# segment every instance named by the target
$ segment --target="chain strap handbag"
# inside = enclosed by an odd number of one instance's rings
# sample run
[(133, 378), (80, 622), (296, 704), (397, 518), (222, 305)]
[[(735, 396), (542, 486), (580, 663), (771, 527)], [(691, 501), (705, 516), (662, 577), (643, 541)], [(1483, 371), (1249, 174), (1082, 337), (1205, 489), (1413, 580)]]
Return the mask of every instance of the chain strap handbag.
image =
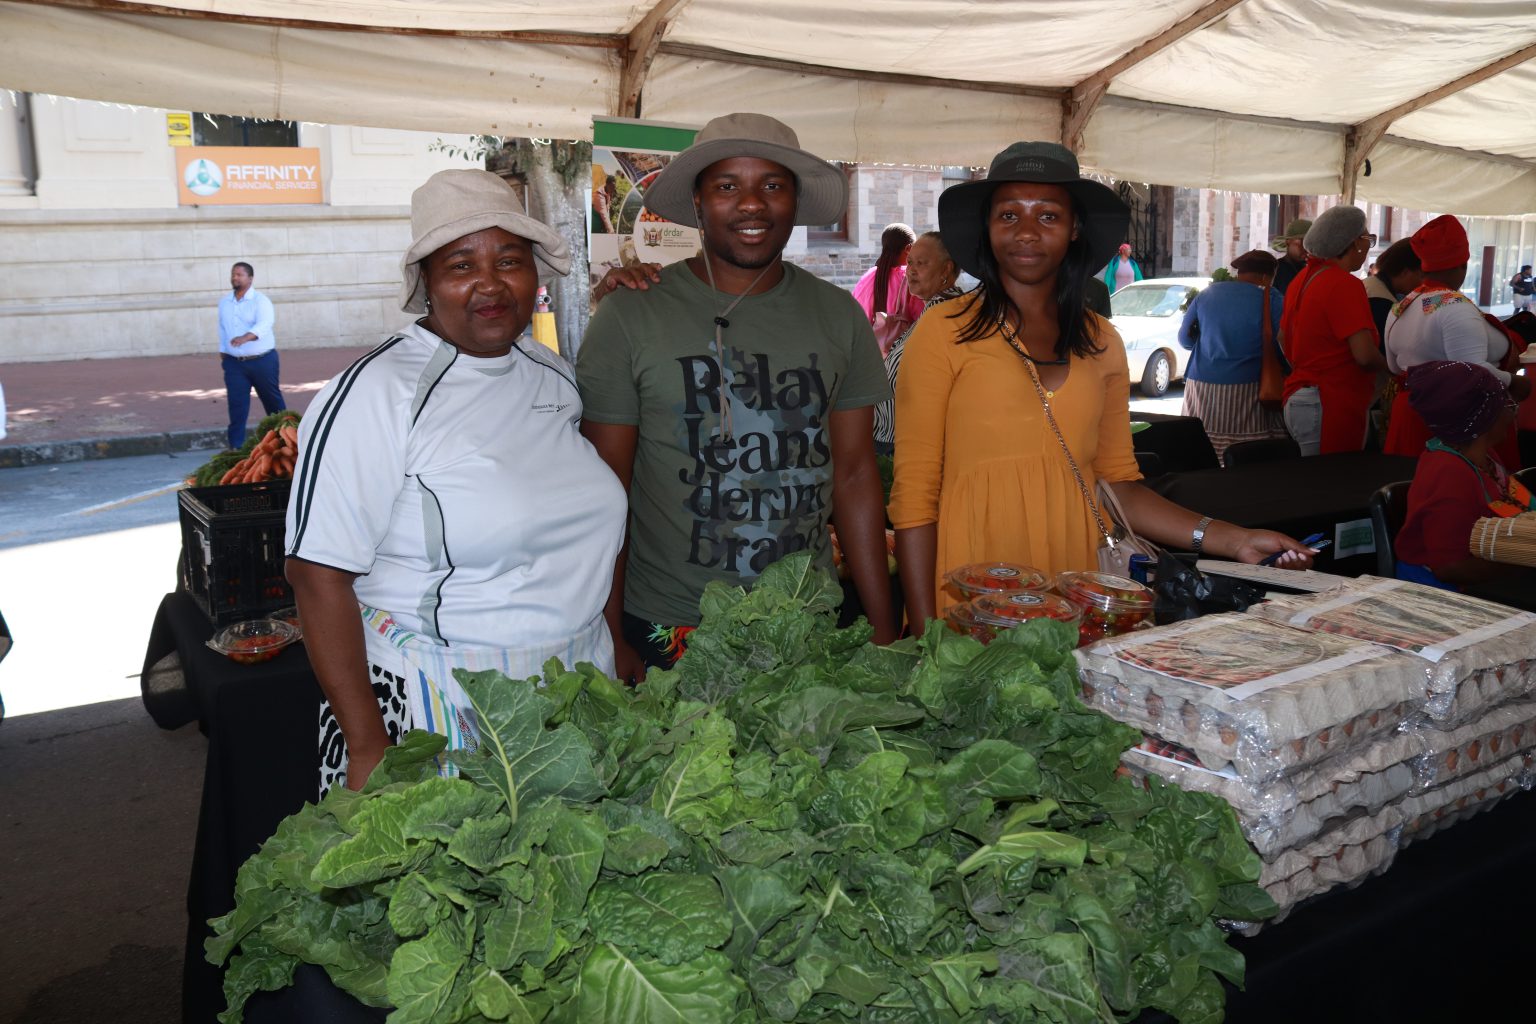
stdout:
[(1102, 481), (1097, 482), (1097, 501), (1090, 491), (1055, 419), (1043, 386), (1031, 361), (1025, 356), (1025, 365), (1043, 408), (1046, 419), (1058, 442), (1102, 538), (1097, 551), (1099, 571), (1131, 579), (1131, 560), (1134, 555), (1144, 555), (1155, 565), (1162, 553), (1161, 549), (1133, 531), (1118, 499), (1109, 485)]

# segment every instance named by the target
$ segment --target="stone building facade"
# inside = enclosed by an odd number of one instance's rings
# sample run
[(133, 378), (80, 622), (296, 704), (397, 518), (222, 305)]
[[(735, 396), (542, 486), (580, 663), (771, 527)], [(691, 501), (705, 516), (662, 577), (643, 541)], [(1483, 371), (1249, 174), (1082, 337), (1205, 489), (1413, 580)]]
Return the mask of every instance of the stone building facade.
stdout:
[[(244, 260), (256, 267), (255, 285), (275, 301), (280, 348), (371, 345), (407, 321), (398, 308), (399, 258), (410, 239), (409, 196), (433, 172), (465, 161), (431, 149), (437, 134), (314, 124), (291, 125), (292, 145), (319, 148), (325, 203), (311, 206), (178, 206), (174, 148), (167, 142), (167, 111), (50, 97), (0, 94), (0, 363), (217, 352), (215, 305), (227, 290), (231, 263)], [(442, 140), (465, 146), (469, 138), (453, 135)]]
[[(279, 344), (288, 348), (370, 344), (404, 323), (396, 301), (399, 256), (409, 241), (409, 193), (437, 169), (466, 166), (464, 158), (437, 144), (469, 150), (470, 137), (345, 126), (262, 122), (246, 125), (247, 136), (287, 132), (288, 144), (319, 149), (325, 204), (312, 206), (179, 206), (166, 111), (52, 97), (0, 94), (0, 363), (209, 352), (215, 348), (214, 309), (237, 259), (256, 265), (256, 284), (277, 304)], [(1109, 181), (1134, 209), (1129, 239), (1148, 276), (1207, 274), (1249, 248), (1264, 247), (1292, 216), (1314, 216), (1337, 198), (1272, 196)], [(876, 261), (884, 226), (901, 221), (918, 233), (937, 228), (937, 198), (946, 187), (984, 174), (976, 168), (848, 164), (849, 205), (839, 223), (795, 229), (786, 256), (826, 280), (848, 288)], [(1508, 303), (1508, 279), (1536, 250), (1536, 220), (1468, 219), (1474, 252), (1467, 290), (1486, 304)], [(1411, 233), (1432, 214), (1368, 205), (1368, 216), (1383, 245)], [(224, 144), (231, 125), (211, 118), (197, 127), (214, 126), (214, 144)]]

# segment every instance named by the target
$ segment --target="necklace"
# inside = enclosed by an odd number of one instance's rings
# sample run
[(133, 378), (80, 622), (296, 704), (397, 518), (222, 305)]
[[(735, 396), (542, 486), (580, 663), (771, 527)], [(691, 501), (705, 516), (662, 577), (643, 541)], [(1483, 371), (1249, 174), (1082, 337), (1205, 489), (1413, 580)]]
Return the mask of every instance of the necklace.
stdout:
[[(1040, 366), (1065, 366), (1069, 364), (1069, 357), (1050, 360), (1043, 360), (1037, 359), (1029, 354), (1022, 345), (1011, 327), (1007, 322), (1006, 314), (1000, 316), (998, 323), (1000, 331), (1008, 345), (1033, 369)], [(1055, 392), (1051, 389), (1047, 389), (1043, 393), (1048, 400), (1054, 398)]]
[[(763, 267), (745, 290), (738, 294), (713, 318), (714, 330), (713, 338), (715, 355), (720, 369), (720, 437), (727, 442), (733, 438), (732, 412), (727, 377), (726, 361), (723, 346), (723, 330), (731, 324), (728, 318), (742, 300), (746, 298), (774, 265), (771, 261)], [(715, 284), (709, 252), (705, 251), (702, 256), (711, 291), (718, 293)]]
[[(1437, 437), (1430, 440), (1426, 446), (1427, 450), (1442, 452), (1456, 456), (1477, 474), (1484, 498), (1490, 502), (1505, 498), (1512, 498), (1509, 487), (1499, 477), (1497, 470), (1491, 464), (1486, 468), (1476, 464), (1466, 454)], [(1497, 497), (1489, 500), (1487, 484), (1491, 479)]]

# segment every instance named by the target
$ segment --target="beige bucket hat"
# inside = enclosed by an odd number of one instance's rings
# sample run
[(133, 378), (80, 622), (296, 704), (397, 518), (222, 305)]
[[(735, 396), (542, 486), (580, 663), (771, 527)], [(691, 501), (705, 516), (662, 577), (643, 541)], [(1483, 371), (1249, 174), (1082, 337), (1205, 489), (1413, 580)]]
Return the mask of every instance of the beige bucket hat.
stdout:
[(818, 225), (840, 220), (847, 208), (847, 178), (842, 170), (800, 148), (796, 133), (784, 123), (765, 114), (732, 113), (712, 119), (698, 133), (693, 144), (675, 157), (643, 194), (645, 208), (679, 224), (698, 227), (693, 198), (695, 181), (702, 171), (718, 161), (739, 157), (756, 157), (783, 165), (795, 175), (797, 186), (796, 225)]
[(438, 172), (412, 193), (411, 212), (412, 241), (401, 260), (402, 279), (401, 310), (414, 313), (425, 312), (426, 293), (421, 261), (448, 243), (491, 227), (499, 227), (530, 242), (541, 270), (564, 276), (570, 271), (570, 253), (566, 241), (550, 227), (525, 213), (514, 190), (502, 179), (489, 171), (474, 169), (452, 169)]

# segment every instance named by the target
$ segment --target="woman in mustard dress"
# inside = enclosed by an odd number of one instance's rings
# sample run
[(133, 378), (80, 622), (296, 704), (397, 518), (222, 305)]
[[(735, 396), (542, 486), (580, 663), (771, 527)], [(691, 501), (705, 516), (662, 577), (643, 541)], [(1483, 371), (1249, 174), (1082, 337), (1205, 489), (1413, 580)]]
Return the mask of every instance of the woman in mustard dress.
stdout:
[(1109, 322), (1084, 308), (1088, 275), (1112, 256), (1128, 225), (1129, 211), (1109, 188), (1081, 177), (1073, 153), (1052, 143), (1016, 143), (995, 158), (986, 179), (953, 187), (942, 194), (939, 205), (941, 235), (955, 262), (982, 282), (977, 290), (930, 309), (908, 337), (896, 394), (895, 481), (889, 509), (910, 621), (916, 625), (943, 612), (952, 599), (941, 587), (944, 572), (974, 561), (1010, 561), (1050, 572), (1096, 569), (1101, 536), (1086, 497), (1101, 479), (1110, 483), (1134, 531), (1164, 545), (1251, 563), (1280, 552), (1279, 565), (1305, 569), (1315, 552), (1278, 533), (1246, 529), (1183, 509), (1142, 486), (1132, 446), (1128, 409), (1130, 383), (1124, 345)]

